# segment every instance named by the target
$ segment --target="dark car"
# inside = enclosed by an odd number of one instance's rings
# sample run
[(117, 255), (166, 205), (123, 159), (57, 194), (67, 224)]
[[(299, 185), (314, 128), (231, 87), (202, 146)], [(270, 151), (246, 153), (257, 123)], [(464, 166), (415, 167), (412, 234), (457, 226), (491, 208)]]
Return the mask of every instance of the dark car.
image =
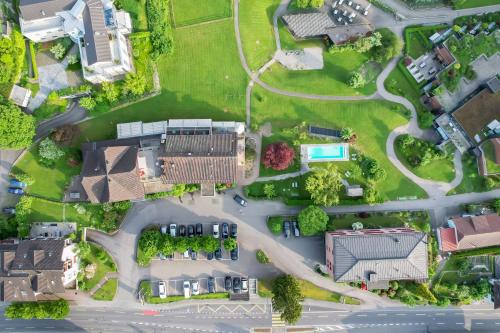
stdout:
[(248, 206), (247, 205), (247, 201), (240, 196), (239, 195), (235, 195), (233, 198), (238, 204), (244, 207)]
[(202, 236), (203, 234), (203, 227), (201, 223), (197, 223), (199, 224), (196, 224), (196, 235), (198, 236)]
[(238, 277), (234, 277), (232, 282), (233, 284), (233, 292), (236, 293), (240, 293), (241, 291), (241, 279)]
[(298, 227), (298, 224), (295, 220), (292, 224), (293, 232), (295, 237), (300, 237), (300, 231)]
[(194, 225), (188, 225), (187, 229), (188, 235), (188, 237), (193, 237), (195, 233), (195, 230)]
[(184, 237), (186, 236), (186, 226), (184, 225), (180, 225), (179, 228), (179, 236)]
[(191, 260), (197, 260), (197, 252), (192, 250), (191, 251)]
[(239, 249), (237, 245), (235, 249), (234, 247), (234, 249), (230, 251), (231, 259), (232, 260), (238, 260), (239, 258)]
[(22, 189), (9, 187), (7, 191), (8, 191), (8, 193), (19, 195), (23, 195), (24, 193), (24, 191)]
[(16, 212), (15, 207), (4, 207), (3, 209), (2, 207), (2, 212), (6, 214), (9, 214), (14, 215)]
[(210, 252), (208, 252), (207, 255), (207, 260), (213, 260), (214, 258), (214, 253)]
[(237, 238), (237, 224), (233, 224), (235, 223), (231, 224), (230, 228), (231, 230), (231, 237), (233, 238)]
[(226, 291), (230, 291), (232, 288), (232, 278), (230, 276), (226, 276), (225, 279), (225, 284), (224, 282), (225, 289)]
[(211, 293), (215, 293), (215, 281), (214, 277), (211, 277), (211, 275), (208, 279), (208, 292)]
[(227, 223), (223, 223), (222, 226), (222, 237), (223, 239), (227, 239), (229, 235), (229, 225)]
[(284, 223), (284, 232), (285, 238), (289, 238), (291, 233), (290, 226), (290, 222), (286, 221)]
[(222, 250), (223, 249), (219, 248), (214, 252), (215, 258), (217, 260), (221, 260), (222, 258)]

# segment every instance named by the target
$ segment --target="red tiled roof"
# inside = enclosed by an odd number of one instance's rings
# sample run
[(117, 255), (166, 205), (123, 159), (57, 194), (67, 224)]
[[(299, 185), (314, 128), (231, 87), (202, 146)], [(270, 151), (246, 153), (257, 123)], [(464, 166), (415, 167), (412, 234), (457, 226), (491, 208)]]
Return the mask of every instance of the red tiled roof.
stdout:
[(441, 250), (445, 252), (452, 252), (457, 250), (457, 242), (454, 228), (441, 228), (439, 229), (441, 244)]
[(500, 245), (500, 216), (497, 214), (486, 215), (467, 217), (458, 217), (452, 219), (457, 231), (458, 244), (457, 249), (461, 250), (486, 247), (491, 246)]

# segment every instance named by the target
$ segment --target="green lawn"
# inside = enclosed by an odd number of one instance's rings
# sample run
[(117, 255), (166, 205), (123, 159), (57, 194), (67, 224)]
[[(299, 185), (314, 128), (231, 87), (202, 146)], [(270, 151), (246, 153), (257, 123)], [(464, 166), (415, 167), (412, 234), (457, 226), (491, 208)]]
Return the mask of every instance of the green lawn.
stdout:
[(199, 23), (230, 17), (232, 16), (232, 0), (212, 0), (208, 1), (190, 0), (169, 0), (172, 2), (174, 19), (176, 27), (186, 26)]
[[(454, 189), (449, 192), (448, 195), (459, 194), (463, 193), (476, 192), (484, 192), (490, 190), (485, 187), (485, 177), (480, 176), (478, 173), (476, 158), (469, 154), (465, 154), (462, 159), (463, 169), (464, 176), (461, 183)], [(489, 176), (493, 180), (495, 184), (495, 188), (500, 188), (500, 176)]]
[(92, 297), (94, 300), (105, 301), (112, 301), (115, 296), (117, 289), (118, 283), (118, 279), (114, 278), (113, 278), (111, 279), (110, 279), (99, 289), (97, 291)]
[(116, 137), (116, 124), (120, 122), (141, 121), (145, 122), (163, 120), (174, 118), (211, 118), (215, 120), (244, 120), (245, 108), (245, 90), (248, 79), (239, 62), (235, 40), (233, 22), (229, 20), (205, 25), (175, 30), (174, 35), (176, 46), (174, 54), (160, 59), (158, 67), (162, 89), (162, 94), (158, 96), (100, 116), (80, 124), (80, 128), (82, 132), (81, 141), (110, 139)]
[(145, 6), (146, 0), (118, 0), (122, 8), (130, 14), (134, 31), (148, 31), (148, 26)]
[(500, 4), (500, 0), (455, 0), (453, 6), (453, 8), (457, 10), (460, 9), (464, 9), (478, 7), (494, 5), (496, 5)]
[(416, 32), (412, 32), (414, 33), (409, 33), (409, 38), (407, 41), (408, 45), (407, 46), (407, 51), (408, 55), (414, 59), (416, 59), (428, 51), (428, 49), (426, 45), (422, 40), (422, 36), (418, 33)]
[(11, 173), (15, 174), (19, 172), (23, 172), (29, 175), (35, 180), (34, 184), (27, 188), (27, 193), (55, 200), (62, 200), (65, 187), (71, 182), (71, 177), (80, 173), (80, 165), (73, 167), (68, 164), (68, 157), (73, 156), (79, 159), (79, 152), (74, 149), (65, 148), (66, 155), (56, 161), (54, 166), (50, 167), (44, 166), (39, 162), (38, 145), (35, 146), (28, 150), (21, 160), (13, 166)]
[(249, 67), (253, 70), (257, 70), (271, 58), (276, 50), (273, 26), (272, 21), (274, 13), (281, 0), (261, 0), (257, 1), (251, 0), (241, 0), (239, 4), (240, 8), (239, 12), (240, 30), (244, 53)]
[(488, 173), (491, 174), (500, 173), (500, 165), (496, 164), (496, 160), (494, 148), (493, 143), (489, 140), (485, 142), (484, 142), (482, 146), (481, 147), (484, 153), (484, 155), (486, 162)]
[(84, 270), (88, 264), (95, 264), (96, 266), (95, 274), (92, 278), (88, 279), (84, 276), (83, 281), (79, 282), (81, 289), (86, 291), (90, 290), (100, 282), (108, 272), (116, 272), (116, 268), (115, 264), (112, 259), (106, 251), (99, 247), (89, 242), (91, 249), (91, 254), (87, 257), (81, 258), (81, 266)]
[(352, 127), (359, 137), (355, 148), (364, 154), (377, 160), (387, 173), (387, 178), (379, 183), (377, 187), (383, 199), (395, 199), (402, 196), (411, 196), (424, 197), (425, 194), (422, 189), (401, 174), (386, 157), (386, 140), (391, 130), (408, 122), (407, 118), (403, 113), (398, 105), (383, 101), (377, 101), (341, 102), (319, 101), (288, 97), (273, 94), (255, 86), (252, 97), (252, 123), (259, 125), (269, 122), (273, 125), (273, 133), (278, 133), (285, 128), (290, 128), (304, 122), (308, 124), (340, 129), (347, 126)]

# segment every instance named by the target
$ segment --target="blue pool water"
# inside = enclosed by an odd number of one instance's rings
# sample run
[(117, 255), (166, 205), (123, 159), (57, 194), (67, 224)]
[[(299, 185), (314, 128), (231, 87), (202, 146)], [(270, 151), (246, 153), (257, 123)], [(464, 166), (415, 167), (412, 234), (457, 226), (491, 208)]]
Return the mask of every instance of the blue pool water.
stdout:
[(307, 147), (308, 159), (312, 161), (322, 159), (333, 159), (333, 160), (337, 159), (341, 160), (346, 158), (345, 153), (345, 147), (342, 145), (331, 145), (327, 146), (311, 146)]

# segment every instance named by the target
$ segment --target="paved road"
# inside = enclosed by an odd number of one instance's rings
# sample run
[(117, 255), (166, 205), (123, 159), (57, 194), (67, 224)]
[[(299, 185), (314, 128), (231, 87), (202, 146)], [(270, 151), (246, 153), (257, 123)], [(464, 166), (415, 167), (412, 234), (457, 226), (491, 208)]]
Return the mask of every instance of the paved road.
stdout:
[(70, 124), (74, 124), (79, 122), (83, 120), (88, 116), (88, 112), (84, 109), (79, 106), (77, 101), (73, 101), (69, 108), (66, 112), (62, 114), (45, 121), (41, 123), (37, 126), (35, 140), (39, 140), (44, 137), (48, 135), (54, 129), (61, 126)]

